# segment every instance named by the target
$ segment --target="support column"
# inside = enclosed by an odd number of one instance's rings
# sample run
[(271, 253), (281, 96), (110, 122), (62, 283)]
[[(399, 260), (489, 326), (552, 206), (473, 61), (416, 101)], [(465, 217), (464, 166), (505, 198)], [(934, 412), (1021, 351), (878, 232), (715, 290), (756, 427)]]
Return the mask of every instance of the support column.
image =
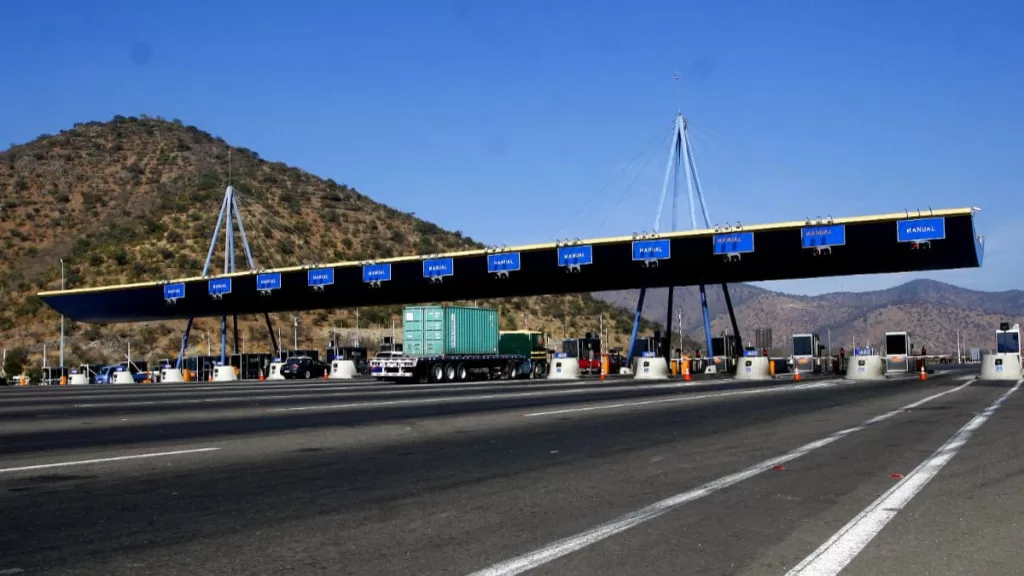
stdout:
[(666, 327), (668, 343), (663, 354), (667, 362), (671, 363), (672, 355), (671, 356), (673, 329), (673, 307), (674, 287), (669, 286), (668, 291), (667, 304)]

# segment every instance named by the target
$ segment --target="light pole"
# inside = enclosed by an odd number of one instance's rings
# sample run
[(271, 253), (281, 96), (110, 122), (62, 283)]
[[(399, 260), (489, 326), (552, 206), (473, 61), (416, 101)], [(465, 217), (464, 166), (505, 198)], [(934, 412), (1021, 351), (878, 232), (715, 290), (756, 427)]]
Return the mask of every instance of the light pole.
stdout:
[[(64, 366), (65, 356), (64, 352), (65, 348), (64, 315), (61, 313), (60, 330), (59, 365), (62, 369)], [(64, 262), (63, 258), (60, 259), (61, 275), (61, 290), (65, 290), (65, 283)]]
[(297, 340), (298, 326), (299, 317), (297, 315), (293, 317), (293, 349), (297, 350), (298, 348)]

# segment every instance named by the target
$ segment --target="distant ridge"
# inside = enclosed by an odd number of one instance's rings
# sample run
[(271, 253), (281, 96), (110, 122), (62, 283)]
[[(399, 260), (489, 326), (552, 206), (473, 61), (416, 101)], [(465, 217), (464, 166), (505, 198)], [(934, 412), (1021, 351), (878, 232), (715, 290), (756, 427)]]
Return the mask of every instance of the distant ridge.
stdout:
[[(907, 330), (913, 334), (915, 345), (923, 345), (930, 351), (954, 352), (956, 348), (956, 327), (960, 328), (968, 347), (991, 348), (994, 344), (994, 332), (1001, 321), (1024, 323), (1024, 290), (995, 292), (976, 291), (933, 280), (914, 280), (889, 289), (865, 292), (840, 292), (811, 296), (790, 295), (749, 285), (730, 285), (730, 292), (744, 339), (753, 342), (755, 327), (772, 328), (773, 345), (788, 350), (792, 333), (817, 332), (824, 341), (830, 329), (834, 348), (844, 344), (848, 349), (855, 338), (859, 345), (866, 342), (879, 343), (886, 331)], [(697, 288), (676, 288), (676, 301), (681, 302), (684, 329), (690, 335), (702, 341), (703, 332)], [(708, 296), (714, 334), (731, 330), (721, 289), (709, 286)], [(651, 290), (646, 297), (644, 317), (664, 323), (667, 301), (666, 290)], [(619, 306), (635, 306), (636, 290), (594, 294), (598, 298)]]

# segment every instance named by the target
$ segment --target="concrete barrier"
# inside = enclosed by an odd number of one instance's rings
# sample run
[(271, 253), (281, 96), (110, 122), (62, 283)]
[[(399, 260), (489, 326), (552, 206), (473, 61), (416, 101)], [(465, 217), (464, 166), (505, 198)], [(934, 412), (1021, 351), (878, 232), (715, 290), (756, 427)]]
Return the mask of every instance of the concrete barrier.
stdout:
[(182, 371), (176, 368), (164, 368), (161, 370), (160, 379), (161, 383), (184, 383), (185, 381)]
[(774, 378), (772, 375), (768, 357), (740, 357), (735, 375), (735, 379), (740, 380), (770, 380)]
[(350, 360), (332, 360), (329, 376), (330, 379), (350, 379), (356, 377), (358, 374), (354, 361)]
[(119, 371), (113, 373), (113, 384), (132, 384), (135, 382), (132, 374), (128, 371)]
[(217, 365), (219, 366), (214, 366), (213, 381), (218, 382), (226, 382), (237, 381), (238, 377), (233, 366), (227, 365)]
[(980, 378), (988, 380), (1017, 380), (1022, 378), (1022, 372), (1021, 355), (1017, 353), (995, 353), (982, 356)]
[(283, 380), (285, 379), (281, 372), (284, 362), (272, 362), (269, 367), (269, 374), (267, 375), (266, 380)]
[(579, 379), (581, 376), (578, 360), (573, 358), (553, 358), (549, 370), (548, 379)]
[(71, 374), (69, 381), (70, 385), (89, 385), (89, 378), (88, 374)]
[(882, 357), (878, 355), (860, 355), (850, 358), (847, 362), (846, 379), (861, 380), (884, 379), (886, 372), (886, 360)]
[(661, 380), (668, 379), (669, 375), (668, 363), (664, 357), (640, 357), (637, 363), (637, 371), (633, 378), (644, 380)]

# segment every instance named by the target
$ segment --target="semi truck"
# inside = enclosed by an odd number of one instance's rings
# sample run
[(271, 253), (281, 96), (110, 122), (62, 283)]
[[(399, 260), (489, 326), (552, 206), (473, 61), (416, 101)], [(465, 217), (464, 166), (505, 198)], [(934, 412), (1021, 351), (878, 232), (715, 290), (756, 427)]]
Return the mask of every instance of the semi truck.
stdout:
[(446, 382), (462, 382), (474, 379), (506, 379), (522, 377), (539, 378), (547, 374), (547, 354), (542, 333), (523, 331), (500, 332), (497, 311), (493, 309), (451, 306), (408, 306), (403, 309), (402, 323), (403, 347), (402, 352), (374, 358), (369, 361), (370, 375), (379, 380)]

